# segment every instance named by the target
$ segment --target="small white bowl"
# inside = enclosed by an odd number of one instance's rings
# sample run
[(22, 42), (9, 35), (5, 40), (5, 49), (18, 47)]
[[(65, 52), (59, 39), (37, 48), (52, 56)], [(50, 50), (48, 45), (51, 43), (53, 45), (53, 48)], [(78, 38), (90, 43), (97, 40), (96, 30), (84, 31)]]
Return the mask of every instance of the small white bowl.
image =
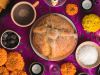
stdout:
[[(77, 47), (79, 48), (77, 48), (75, 56), (76, 56), (76, 59), (79, 65), (85, 68), (92, 68), (97, 67), (100, 63), (100, 49), (99, 45), (95, 43), (90, 41), (85, 41), (87, 42), (84, 42)], [(89, 45), (93, 46), (97, 49), (98, 53), (98, 59), (95, 64), (91, 65), (85, 65), (79, 60), (78, 55), (79, 49), (85, 45)]]

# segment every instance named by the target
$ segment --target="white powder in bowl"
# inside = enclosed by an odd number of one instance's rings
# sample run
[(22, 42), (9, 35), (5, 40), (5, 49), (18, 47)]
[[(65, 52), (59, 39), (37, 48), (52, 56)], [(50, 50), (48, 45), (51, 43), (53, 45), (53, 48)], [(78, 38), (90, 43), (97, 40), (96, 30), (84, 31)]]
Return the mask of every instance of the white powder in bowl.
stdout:
[(95, 63), (96, 63), (96, 62), (98, 59), (98, 52), (94, 46), (88, 45), (84, 45), (86, 46), (81, 47), (78, 53), (78, 57), (81, 62), (86, 65), (91, 65)]

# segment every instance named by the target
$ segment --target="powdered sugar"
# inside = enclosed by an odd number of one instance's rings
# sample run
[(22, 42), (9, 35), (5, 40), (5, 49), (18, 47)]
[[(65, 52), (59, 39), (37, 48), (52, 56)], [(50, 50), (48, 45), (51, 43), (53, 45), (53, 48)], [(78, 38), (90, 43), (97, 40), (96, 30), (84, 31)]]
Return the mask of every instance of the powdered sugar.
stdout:
[(78, 53), (78, 57), (81, 62), (86, 65), (91, 65), (95, 63), (97, 61), (98, 57), (98, 52), (95, 47), (94, 47), (90, 45), (86, 45), (82, 47), (81, 47)]

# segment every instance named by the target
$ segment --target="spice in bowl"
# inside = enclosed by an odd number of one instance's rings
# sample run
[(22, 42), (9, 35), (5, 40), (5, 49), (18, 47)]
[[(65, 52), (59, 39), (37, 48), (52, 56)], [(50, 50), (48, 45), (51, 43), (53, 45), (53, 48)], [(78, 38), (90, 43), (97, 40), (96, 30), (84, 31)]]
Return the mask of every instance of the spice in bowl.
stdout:
[(2, 45), (6, 48), (11, 48), (9, 49), (15, 48), (18, 44), (20, 39), (19, 38), (17, 34), (12, 31), (5, 31), (2, 35), (1, 39)]
[(85, 45), (79, 49), (78, 56), (79, 60), (85, 65), (91, 65), (95, 64), (98, 59), (98, 53), (97, 49), (93, 46), (89, 45)]

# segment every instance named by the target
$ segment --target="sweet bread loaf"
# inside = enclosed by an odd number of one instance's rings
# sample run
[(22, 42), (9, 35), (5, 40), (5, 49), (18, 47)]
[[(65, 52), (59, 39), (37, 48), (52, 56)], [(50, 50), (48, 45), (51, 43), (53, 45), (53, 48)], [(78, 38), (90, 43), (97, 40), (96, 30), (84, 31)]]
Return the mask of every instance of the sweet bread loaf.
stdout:
[(7, 6), (10, 2), (10, 0), (0, 0), (0, 13), (4, 8), (5, 10)]
[(75, 33), (75, 31), (71, 24), (66, 20), (58, 16), (54, 15), (49, 15), (49, 16), (42, 20), (33, 31), (33, 44), (36, 50), (41, 54), (45, 56), (48, 56), (49, 58), (53, 58), (62, 56), (68, 53), (74, 49), (76, 45), (77, 41), (77, 33)]

